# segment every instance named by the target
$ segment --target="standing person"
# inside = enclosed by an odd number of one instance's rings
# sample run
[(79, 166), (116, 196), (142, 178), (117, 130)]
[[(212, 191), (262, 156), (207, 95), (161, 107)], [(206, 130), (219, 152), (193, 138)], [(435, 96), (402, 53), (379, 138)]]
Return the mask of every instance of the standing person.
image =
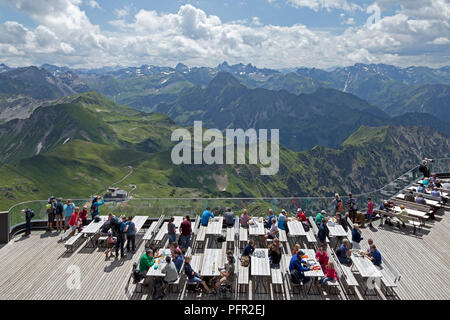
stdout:
[(228, 208), (230, 207), (226, 208), (226, 212), (224, 213), (225, 223), (227, 227), (233, 227), (234, 225), (235, 217), (234, 219), (234, 214), (231, 209), (232, 208)]
[(67, 230), (69, 227), (69, 220), (70, 220), (75, 209), (75, 205), (73, 204), (71, 199), (68, 199), (65, 205), (64, 206), (64, 231), (68, 231)]
[(186, 215), (183, 221), (180, 226), (180, 235), (179, 239), (180, 247), (186, 249), (188, 249), (191, 245), (191, 239), (192, 231), (190, 219), (189, 215)]
[(430, 170), (427, 165), (428, 163), (427, 159), (424, 159), (420, 165), (419, 167), (419, 171), (423, 173), (424, 177), (425, 178), (430, 177)]
[(85, 205), (84, 204), (83, 208), (80, 213), (80, 217), (82, 221), (82, 225), (85, 226), (87, 225), (87, 206)]
[(169, 242), (170, 243), (176, 242), (176, 237), (177, 239), (176, 232), (176, 227), (174, 223), (174, 217), (172, 216), (169, 221), (168, 225), (167, 226)]
[(92, 201), (90, 211), (92, 218), (93, 221), (97, 215), (98, 216), (100, 214), (99, 211), (99, 206), (103, 205), (105, 202), (103, 198), (103, 197), (98, 196), (94, 196), (92, 199)]
[(127, 223), (127, 218), (124, 216), (122, 216), (122, 221), (120, 224), (120, 225), (116, 239), (116, 258), (120, 257), (119, 256), (119, 248), (121, 253), (121, 258), (124, 258), (125, 256), (124, 252), (125, 236), (125, 230), (127, 226), (126, 221)]
[(343, 212), (343, 202), (338, 193), (335, 193), (335, 197), (332, 201), (332, 202), (334, 206), (335, 212), (335, 216), (338, 212), (341, 213)]
[(348, 196), (349, 198), (347, 202), (347, 208), (349, 216), (353, 224), (355, 222), (357, 218), (357, 211), (358, 207), (356, 199), (353, 198), (352, 193), (349, 193)]
[(108, 230), (107, 235), (108, 235), (107, 242), (107, 249), (105, 252), (105, 253), (107, 260), (110, 256), (113, 257), (114, 257), (113, 252), (113, 250), (116, 240), (113, 236), (113, 234), (111, 230)]
[(63, 223), (64, 207), (63, 198), (61, 197), (59, 197), (57, 202), (55, 211), (56, 223), (56, 227), (58, 232), (62, 232), (63, 228)]
[(51, 196), (48, 201), (48, 203), (46, 207), (48, 216), (47, 229), (47, 231), (51, 231), (53, 227), (53, 225), (55, 218), (56, 208), (55, 197), (53, 196)]
[(250, 219), (249, 215), (248, 217), (248, 212), (246, 208), (245, 210), (244, 208), (243, 213), (240, 218), (240, 226), (244, 228), (248, 228), (249, 225), (248, 222)]
[(134, 253), (136, 248), (135, 243), (135, 238), (137, 229), (136, 228), (135, 223), (131, 220), (133, 220), (133, 216), (129, 216), (128, 219), (127, 225), (125, 230), (127, 239), (127, 243), (126, 248), (127, 248), (127, 252), (130, 252), (130, 242), (131, 244), (131, 252)]
[(368, 200), (367, 207), (366, 219), (367, 219), (369, 223), (369, 227), (373, 227), (372, 223), (373, 211), (374, 207), (374, 203), (372, 201), (371, 197), (368, 197), (367, 200)]
[(28, 208), (24, 209), (20, 211), (25, 215), (26, 226), (25, 224), (25, 232), (24, 236), (29, 236), (31, 233), (31, 220), (34, 216), (35, 215), (34, 211)]
[(211, 213), (210, 208), (211, 207), (207, 207), (205, 211), (202, 214), (201, 221), (201, 225), (206, 227), (208, 224), (210, 218), (214, 219), (215, 218), (213, 214)]
[(359, 225), (355, 223), (352, 230), (352, 248), (355, 249), (361, 249), (360, 243), (363, 239), (361, 236), (360, 230), (359, 229)]
[(68, 229), (66, 231), (61, 237), (61, 241), (63, 241), (73, 236), (78, 228), (81, 222), (81, 220), (79, 214), (79, 207), (75, 207), (73, 212), (67, 224)]

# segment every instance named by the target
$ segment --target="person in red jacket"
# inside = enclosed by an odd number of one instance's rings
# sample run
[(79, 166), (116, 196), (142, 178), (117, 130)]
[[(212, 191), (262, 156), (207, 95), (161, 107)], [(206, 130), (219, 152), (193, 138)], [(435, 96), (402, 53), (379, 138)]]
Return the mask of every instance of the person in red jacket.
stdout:
[(301, 221), (301, 222), (305, 222), (309, 224), (308, 219), (307, 219), (305, 214), (301, 208), (298, 208), (297, 211), (297, 219)]
[(76, 231), (79, 227), (81, 223), (81, 220), (79, 211), (79, 207), (75, 207), (75, 211), (72, 214), (71, 218), (70, 218), (68, 223), (69, 227), (67, 231), (62, 235), (61, 240), (62, 241), (74, 235)]
[(325, 277), (320, 280), (319, 283), (321, 285), (325, 284), (328, 281), (332, 281), (337, 280), (337, 275), (335, 270), (334, 265), (332, 261), (329, 261), (327, 267), (323, 270)]
[(326, 269), (325, 268), (328, 264), (329, 259), (326, 252), (326, 246), (321, 246), (320, 250), (316, 252), (316, 256), (315, 257), (321, 266), (322, 269)]
[(82, 211), (80, 213), (80, 217), (82, 221), (82, 225), (85, 226), (87, 225), (87, 214), (88, 214), (87, 210), (87, 206), (85, 205), (84, 204)]

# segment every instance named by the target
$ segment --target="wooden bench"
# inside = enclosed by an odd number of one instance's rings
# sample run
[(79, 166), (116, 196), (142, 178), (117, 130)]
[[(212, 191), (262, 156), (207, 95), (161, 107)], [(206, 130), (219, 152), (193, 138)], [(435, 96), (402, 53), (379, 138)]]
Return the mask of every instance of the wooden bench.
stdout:
[(145, 242), (145, 247), (148, 247), (148, 245), (152, 239), (154, 234), (155, 229), (158, 223), (157, 221), (153, 221), (150, 226), (147, 230), (143, 237), (143, 239)]
[(233, 227), (227, 227), (226, 230), (226, 238), (227, 248), (233, 248), (232, 246), (234, 245), (235, 237), (235, 228)]
[(284, 272), (284, 276), (287, 282), (290, 283), (292, 289), (292, 293), (294, 293), (294, 290), (296, 287), (299, 294), (301, 293), (301, 289), (303, 286), (301, 283), (297, 284), (292, 282), (289, 269), (290, 261), (292, 257), (290, 254), (284, 254), (282, 258), (282, 271)]
[(80, 233), (76, 233), (78, 234), (74, 235), (67, 240), (64, 244), (68, 252), (73, 252), (73, 249), (75, 245), (80, 238), (84, 238), (81, 236), (84, 234)]
[[(417, 233), (416, 232), (416, 230), (417, 226), (420, 230), (422, 228), (423, 224), (419, 221), (418, 217), (408, 215), (408, 220), (405, 224), (413, 227), (413, 234)], [(390, 212), (387, 212), (383, 210), (374, 210), (374, 213), (378, 213), (382, 218), (381, 214), (385, 217), (388, 216), (392, 218), (393, 220), (397, 222), (401, 222), (397, 215), (394, 214)], [(381, 225), (383, 224), (383, 220), (381, 217), (380, 222), (381, 220)]]
[(158, 246), (163, 241), (168, 232), (167, 228), (168, 224), (168, 222), (164, 222), (156, 235), (154, 239), (154, 240)]
[[(236, 246), (235, 251), (236, 260), (237, 272), (238, 277), (237, 282), (238, 292), (246, 292), (249, 284), (249, 267), (245, 267), (241, 266), (241, 263), (239, 257), (238, 259), (239, 254), (239, 250)], [(240, 290), (243, 289), (245, 290)]]
[(198, 230), (198, 232), (196, 238), (196, 249), (200, 248), (199, 247), (200, 244), (202, 249), (203, 248), (206, 236), (206, 231), (207, 227), (203, 226), (200, 226)]
[[(274, 291), (279, 292), (281, 291), (283, 284), (283, 278), (282, 274), (281, 269), (275, 269), (271, 268), (271, 276), (273, 287), (274, 287)], [(281, 290), (276, 290), (276, 288), (278, 288)]]
[(279, 241), (282, 242), (287, 242), (288, 240), (286, 233), (286, 231), (281, 229), (279, 229)]
[(239, 227), (239, 240), (241, 248), (245, 247), (248, 241), (248, 230), (247, 228)]
[[(354, 295), (355, 293), (355, 287), (356, 287), (360, 286), (356, 278), (351, 270), (351, 266), (342, 265), (333, 250), (329, 248), (327, 248), (327, 254), (329, 258), (330, 259), (334, 262), (337, 275), (338, 275), (338, 279), (342, 285), (344, 280), (345, 281), (345, 285), (348, 289), (353, 288), (353, 293), (349, 294), (348, 292), (347, 295)], [(352, 290), (348, 290), (349, 292)]]
[(377, 269), (381, 272), (382, 276), (381, 281), (386, 289), (385, 288), (385, 292), (386, 296), (391, 296), (394, 294), (393, 290), (396, 286), (397, 288), (397, 283), (400, 281), (401, 277), (400, 273), (385, 259), (387, 258), (383, 258), (383, 261), (381, 266), (376, 266)]

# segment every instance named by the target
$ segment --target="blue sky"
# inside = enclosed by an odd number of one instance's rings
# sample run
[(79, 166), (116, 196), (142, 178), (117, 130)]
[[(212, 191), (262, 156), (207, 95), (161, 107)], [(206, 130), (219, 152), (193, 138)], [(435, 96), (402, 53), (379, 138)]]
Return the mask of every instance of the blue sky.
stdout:
[[(250, 63), (268, 67), (314, 66), (323, 68), (358, 63), (385, 63), (403, 66), (421, 64), (431, 66), (446, 65), (450, 59), (450, 2), (446, 0), (376, 0), (227, 0), (223, 1), (207, 0), (135, 0), (131, 1), (117, 0), (0, 0), (0, 55), (2, 62), (15, 65), (48, 63), (87, 67), (103, 65), (137, 65), (142, 63), (173, 65), (180, 61), (190, 65), (214, 65), (222, 61)], [(375, 12), (376, 7), (380, 15), (368, 26), (367, 21)], [(374, 9), (367, 13), (367, 7)]]

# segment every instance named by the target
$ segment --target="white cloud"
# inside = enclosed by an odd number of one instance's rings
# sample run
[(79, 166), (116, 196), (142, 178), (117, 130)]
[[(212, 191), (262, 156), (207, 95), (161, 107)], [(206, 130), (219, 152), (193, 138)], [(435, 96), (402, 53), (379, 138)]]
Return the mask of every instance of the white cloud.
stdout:
[[(123, 15), (111, 22), (115, 29), (106, 31), (93, 24), (80, 8), (81, 0), (56, 0), (51, 2), (43, 0), (25, 0), (11, 1), (1, 0), (30, 15), (38, 25), (35, 29), (28, 28), (17, 22), (10, 21), (0, 24), (0, 54), (2, 61), (13, 66), (18, 65), (50, 63), (80, 67), (98, 67), (108, 65), (136, 65), (143, 64), (174, 65), (178, 62), (194, 65), (214, 66), (225, 60), (231, 63), (252, 63), (262, 67), (281, 67), (312, 66), (323, 68), (338, 65), (348, 65), (356, 63), (388, 63), (404, 66), (415, 64), (434, 66), (448, 64), (448, 54), (450, 47), (447, 36), (450, 32), (449, 21), (446, 17), (446, 8), (439, 0), (430, 4), (431, 9), (423, 8), (418, 18), (413, 15), (413, 8), (405, 6), (392, 16), (384, 16), (370, 28), (351, 24), (341, 35), (317, 29), (313, 30), (302, 24), (287, 26), (263, 25), (257, 17), (246, 21), (224, 22), (219, 18), (189, 4), (181, 6), (177, 13), (159, 13), (155, 11), (130, 9), (129, 17), (126, 22)], [(431, 19), (424, 13), (433, 11), (438, 4), (442, 13)], [(346, 22), (355, 22), (344, 15), (340, 18)], [(387, 5), (387, 0), (382, 0), (381, 9)]]
[(91, 0), (87, 2), (87, 5), (91, 7), (92, 8), (97, 9), (101, 9), (101, 7), (98, 3), (97, 1)]
[(315, 11), (319, 11), (321, 9), (325, 9), (328, 11), (335, 9), (339, 9), (343, 10), (348, 11), (362, 10), (362, 7), (354, 3), (350, 2), (350, 3), (345, 0), (287, 0), (287, 4), (288, 4), (296, 8), (302, 8), (302, 7), (311, 9)]

